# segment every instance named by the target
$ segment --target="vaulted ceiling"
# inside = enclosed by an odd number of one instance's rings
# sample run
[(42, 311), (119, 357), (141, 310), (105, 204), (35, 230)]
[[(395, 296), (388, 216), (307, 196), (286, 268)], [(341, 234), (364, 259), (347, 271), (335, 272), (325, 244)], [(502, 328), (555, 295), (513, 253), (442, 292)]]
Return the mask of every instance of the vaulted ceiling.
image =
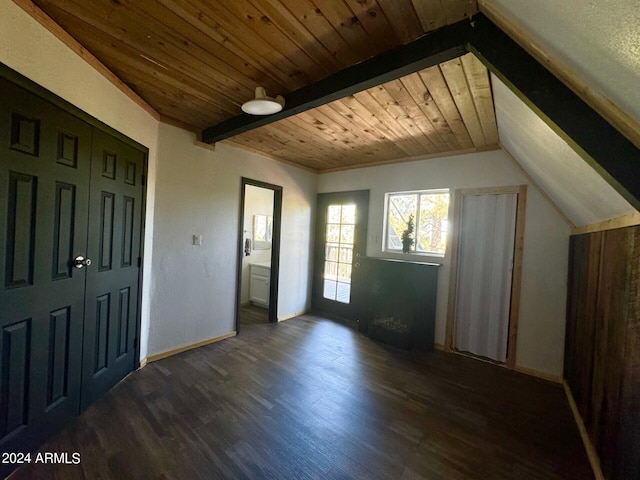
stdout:
[[(266, 87), (268, 95), (287, 94), (400, 45), (406, 44), (432, 31), (472, 16), (478, 9), (476, 0), (92, 0), (37, 0), (33, 2), (115, 74), (158, 113), (162, 120), (197, 132), (241, 114), (240, 105), (252, 97), (256, 86)], [(253, 130), (229, 138), (230, 142), (319, 172), (398, 160), (414, 157), (492, 148), (498, 141), (490, 80), (486, 69), (471, 53)]]

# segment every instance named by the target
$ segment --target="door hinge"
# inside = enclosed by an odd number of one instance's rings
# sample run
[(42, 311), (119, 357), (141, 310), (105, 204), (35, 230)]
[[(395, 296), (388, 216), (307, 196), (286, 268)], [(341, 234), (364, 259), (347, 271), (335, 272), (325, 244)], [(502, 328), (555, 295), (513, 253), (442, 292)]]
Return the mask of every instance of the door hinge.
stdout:
[(146, 175), (142, 174), (141, 177), (141, 185), (144, 186), (146, 185)]
[(140, 268), (142, 264), (142, 259), (143, 258), (139, 257), (138, 256), (137, 263), (138, 268)]

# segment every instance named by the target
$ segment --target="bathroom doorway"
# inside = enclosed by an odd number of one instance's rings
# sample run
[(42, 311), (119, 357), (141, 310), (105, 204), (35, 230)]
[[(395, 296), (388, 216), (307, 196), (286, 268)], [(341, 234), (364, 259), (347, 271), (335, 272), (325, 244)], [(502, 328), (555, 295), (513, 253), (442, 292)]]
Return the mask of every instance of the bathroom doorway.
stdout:
[(277, 301), (282, 201), (282, 187), (243, 177), (241, 185), (240, 212), (238, 232), (239, 252), (237, 263), (236, 310), (236, 332), (240, 332), (241, 326), (258, 323), (277, 322)]

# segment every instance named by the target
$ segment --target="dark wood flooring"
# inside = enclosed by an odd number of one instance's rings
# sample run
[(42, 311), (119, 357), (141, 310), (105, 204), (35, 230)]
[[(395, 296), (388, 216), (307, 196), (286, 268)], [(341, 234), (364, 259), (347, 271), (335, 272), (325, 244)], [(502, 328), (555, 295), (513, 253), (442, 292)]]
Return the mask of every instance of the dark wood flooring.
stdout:
[(400, 351), (376, 343), (337, 322), (307, 315), (278, 324), (247, 325), (237, 337), (158, 361), (129, 376), (41, 449), (48, 452), (80, 452), (80, 465), (29, 465), (17, 471), (12, 479), (318, 479), (483, 479), (593, 479), (583, 447), (561, 386), (457, 355), (442, 352), (422, 353)]
[(241, 325), (262, 324), (269, 322), (268, 316), (269, 314), (269, 310), (252, 304), (247, 304), (240, 307), (240, 321)]

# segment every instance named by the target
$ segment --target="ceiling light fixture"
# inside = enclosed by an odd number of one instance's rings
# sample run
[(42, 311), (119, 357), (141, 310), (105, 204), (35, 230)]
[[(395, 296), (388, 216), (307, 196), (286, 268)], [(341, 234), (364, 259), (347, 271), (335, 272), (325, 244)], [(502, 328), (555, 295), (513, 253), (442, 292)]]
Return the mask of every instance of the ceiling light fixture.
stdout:
[(285, 99), (280, 95), (279, 95), (274, 98), (267, 96), (264, 87), (257, 87), (255, 90), (255, 98), (244, 103), (241, 108), (243, 112), (253, 115), (270, 115), (281, 111), (284, 106)]

